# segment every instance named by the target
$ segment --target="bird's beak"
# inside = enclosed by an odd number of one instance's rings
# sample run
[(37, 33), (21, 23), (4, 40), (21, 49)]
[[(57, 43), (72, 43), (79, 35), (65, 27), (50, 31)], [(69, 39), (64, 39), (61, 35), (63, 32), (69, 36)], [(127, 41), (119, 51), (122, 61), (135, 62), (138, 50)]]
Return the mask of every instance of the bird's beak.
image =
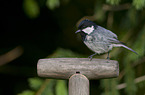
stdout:
[(82, 31), (81, 30), (78, 30), (74, 33), (78, 33)]

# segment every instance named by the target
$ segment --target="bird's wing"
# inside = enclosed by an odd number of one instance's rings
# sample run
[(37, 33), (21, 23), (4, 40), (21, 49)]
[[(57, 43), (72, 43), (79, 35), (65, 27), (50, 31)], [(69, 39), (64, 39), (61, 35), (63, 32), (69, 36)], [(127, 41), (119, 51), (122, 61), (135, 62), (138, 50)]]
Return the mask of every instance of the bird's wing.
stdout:
[(125, 45), (126, 44), (122, 42), (117, 39), (113, 38), (107, 38), (108, 42), (114, 44), (121, 44)]
[(98, 33), (104, 35), (106, 37), (118, 39), (116, 34), (112, 32), (111, 31), (104, 28), (100, 26), (98, 26), (95, 33)]
[(97, 26), (94, 32), (93, 31), (94, 34), (92, 35), (95, 35), (96, 39), (98, 37), (99, 39), (103, 38), (103, 41), (107, 42), (105, 43), (116, 44), (121, 44), (126, 45), (124, 43), (118, 40), (117, 35), (109, 30), (106, 29), (100, 26)]

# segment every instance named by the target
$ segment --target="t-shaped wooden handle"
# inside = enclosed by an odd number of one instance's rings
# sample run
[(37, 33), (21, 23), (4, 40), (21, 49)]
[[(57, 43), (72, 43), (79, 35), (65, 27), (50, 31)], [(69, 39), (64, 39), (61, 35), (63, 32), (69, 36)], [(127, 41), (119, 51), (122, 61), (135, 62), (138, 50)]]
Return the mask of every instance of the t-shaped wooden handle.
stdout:
[(68, 79), (74, 74), (79, 73), (84, 75), (90, 80), (105, 78), (109, 78), (116, 77), (119, 75), (119, 66), (118, 62), (114, 60), (102, 59), (94, 59), (90, 61), (89, 60), (88, 58), (50, 58), (48, 59), (41, 59), (38, 61), (37, 68), (37, 72), (39, 76), (44, 77), (56, 79)]

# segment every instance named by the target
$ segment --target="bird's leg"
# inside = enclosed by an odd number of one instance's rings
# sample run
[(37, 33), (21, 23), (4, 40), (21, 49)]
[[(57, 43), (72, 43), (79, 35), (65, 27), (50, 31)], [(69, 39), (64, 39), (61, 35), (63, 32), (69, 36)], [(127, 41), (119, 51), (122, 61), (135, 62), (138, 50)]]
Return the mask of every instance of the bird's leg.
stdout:
[(109, 60), (110, 59), (109, 56), (109, 50), (108, 52), (107, 59)]
[(95, 53), (93, 54), (88, 57), (90, 61), (92, 60), (93, 56), (97, 54), (98, 53)]

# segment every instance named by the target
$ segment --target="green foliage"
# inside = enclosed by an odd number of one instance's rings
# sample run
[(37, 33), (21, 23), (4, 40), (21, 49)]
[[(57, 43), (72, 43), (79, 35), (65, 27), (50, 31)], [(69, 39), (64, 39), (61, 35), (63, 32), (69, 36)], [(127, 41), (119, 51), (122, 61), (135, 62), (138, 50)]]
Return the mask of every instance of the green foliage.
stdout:
[(42, 87), (43, 88), (41, 92), (37, 93), (40, 95), (49, 95), (47, 94), (51, 95), (54, 95), (54, 86), (56, 82), (56, 80), (49, 80), (48, 82), (46, 79)]
[(143, 57), (145, 52), (145, 42), (144, 44), (145, 36), (145, 27), (143, 27), (143, 28), (139, 33), (137, 37), (137, 39), (134, 43), (133, 46), (134, 50), (140, 55), (133, 54), (130, 52), (124, 59), (125, 74), (125, 81), (127, 85), (126, 89), (125, 90), (127, 94), (128, 95), (135, 95), (136, 91), (137, 91), (137, 87), (134, 81), (135, 79), (135, 71), (131, 64), (133, 62), (137, 60), (138, 60), (138, 59)]
[(49, 57), (54, 58), (63, 58), (68, 57), (66, 58), (79, 57), (85, 57), (82, 55), (71, 51), (71, 50), (60, 48), (59, 48)]
[(133, 0), (133, 4), (137, 10), (141, 9), (145, 7), (145, 0)]
[(132, 8), (128, 10), (128, 17), (129, 21), (128, 21), (131, 27), (132, 27), (136, 26), (138, 22), (136, 21), (138, 21), (137, 16), (137, 11), (133, 8)]
[(118, 5), (120, 1), (121, 0), (106, 0), (106, 2), (112, 5)]
[(64, 80), (57, 80), (56, 89), (56, 95), (67, 95), (67, 89), (66, 84)]
[[(131, 51), (126, 58), (125, 57), (126, 62), (133, 62), (137, 60), (138, 60), (138, 59), (143, 57), (145, 53), (145, 42), (144, 44), (145, 38), (145, 27), (143, 27), (143, 30), (142, 28), (137, 37), (137, 40), (134, 42), (133, 47), (133, 48), (138, 54), (139, 55), (133, 54), (132, 53)], [(129, 60), (128, 61), (128, 59), (129, 59)]]
[[(135, 79), (135, 74), (134, 70), (131, 65), (131, 61), (126, 61), (125, 63), (124, 61), (125, 73), (125, 82), (127, 86), (125, 89), (125, 90), (127, 94), (128, 95), (136, 95), (137, 88), (134, 81)], [(126, 58), (126, 60), (127, 60), (127, 59)]]
[(101, 86), (104, 90), (104, 94), (103, 92), (102, 95), (111, 95), (109, 94), (110, 88), (110, 80), (108, 79), (105, 79), (101, 80)]
[(37, 0), (24, 0), (23, 6), (24, 10), (24, 11), (28, 17), (32, 19), (38, 17), (40, 13), (40, 10), (38, 5), (36, 1)]
[(28, 79), (29, 85), (32, 90), (26, 90), (19, 94), (17, 95), (35, 95), (36, 91), (39, 90), (44, 81), (45, 80), (43, 80), (39, 78), (35, 78), (37, 77), (34, 78), (30, 78)]
[(55, 9), (55, 8), (60, 6), (60, 1), (58, 0), (47, 0), (46, 2), (46, 6), (50, 9), (52, 10)]
[[(136, 51), (139, 55), (137, 56), (142, 57), (143, 57), (145, 53), (145, 41), (144, 43), (145, 39), (145, 24), (144, 27), (140, 30), (138, 35), (137, 38), (137, 39), (134, 44), (134, 47)], [(136, 58), (134, 55), (132, 59), (132, 56), (128, 57), (131, 58), (134, 62)]]
[(48, 80), (46, 79), (45, 81), (40, 78), (30, 78), (28, 79), (29, 85), (31, 90), (26, 90), (19, 94), (17, 95), (37, 95), (35, 94), (40, 95), (48, 95), (49, 92), (49, 95), (54, 95), (54, 89), (53, 91), (54, 87), (54, 86), (56, 82), (56, 80)]
[(118, 83), (118, 80), (114, 78), (115, 79), (104, 79), (101, 81), (101, 85), (105, 92), (101, 94), (104, 95), (120, 95), (118, 90), (114, 88), (117, 87)]
[(39, 78), (30, 78), (28, 79), (29, 85), (31, 88), (31, 89), (36, 90), (38, 90), (41, 86), (44, 81), (45, 80), (43, 80)]
[(145, 80), (143, 81), (138, 83), (137, 85), (139, 88), (143, 88), (145, 85)]
[(106, 17), (105, 14), (105, 13), (102, 8), (103, 2), (100, 1), (96, 2), (96, 3), (94, 11), (94, 15), (98, 22), (103, 22), (105, 17)]
[[(43, 6), (46, 5), (50, 10), (54, 10), (56, 8), (60, 6), (60, 2), (67, 3), (70, 1), (68, 0), (45, 0), (47, 1), (42, 0), (38, 0), (38, 1), (40, 4), (38, 5), (36, 1), (37, 0), (24, 0), (23, 7), (24, 7), (24, 11), (29, 18), (34, 19), (32, 18), (36, 18), (38, 17), (40, 13), (40, 9), (39, 5)], [(104, 21), (104, 11), (102, 11), (102, 7), (98, 7), (102, 5), (102, 4), (98, 3), (99, 2), (101, 1), (97, 1), (97, 6), (95, 9), (95, 14), (97, 19), (102, 21), (103, 19)], [(136, 7), (135, 8), (138, 10), (141, 9), (145, 7), (145, 0), (133, 0), (133, 1), (132, 5)], [(117, 5), (122, 1), (120, 0), (106, 0), (107, 3), (113, 5)]]
[(113, 88), (117, 87), (118, 83), (118, 81), (115, 77), (114, 79), (111, 79), (111, 92), (110, 90), (111, 94), (112, 95), (120, 95), (119, 90)]
[(135, 71), (131, 64), (133, 62), (137, 60), (138, 60), (138, 59), (143, 57), (145, 53), (145, 42), (144, 44), (145, 36), (145, 27), (143, 27), (143, 28), (139, 33), (137, 37), (137, 40), (134, 42), (133, 47), (138, 54), (139, 54), (138, 56), (134, 54), (131, 54), (131, 51), (125, 59), (124, 58), (125, 62), (124, 60), (125, 74), (125, 81), (127, 85), (126, 89), (125, 90), (127, 94), (128, 95), (135, 95), (136, 91), (137, 91), (137, 87), (134, 82), (135, 78)]
[(35, 92), (30, 90), (26, 90), (21, 93), (17, 95), (35, 95)]

